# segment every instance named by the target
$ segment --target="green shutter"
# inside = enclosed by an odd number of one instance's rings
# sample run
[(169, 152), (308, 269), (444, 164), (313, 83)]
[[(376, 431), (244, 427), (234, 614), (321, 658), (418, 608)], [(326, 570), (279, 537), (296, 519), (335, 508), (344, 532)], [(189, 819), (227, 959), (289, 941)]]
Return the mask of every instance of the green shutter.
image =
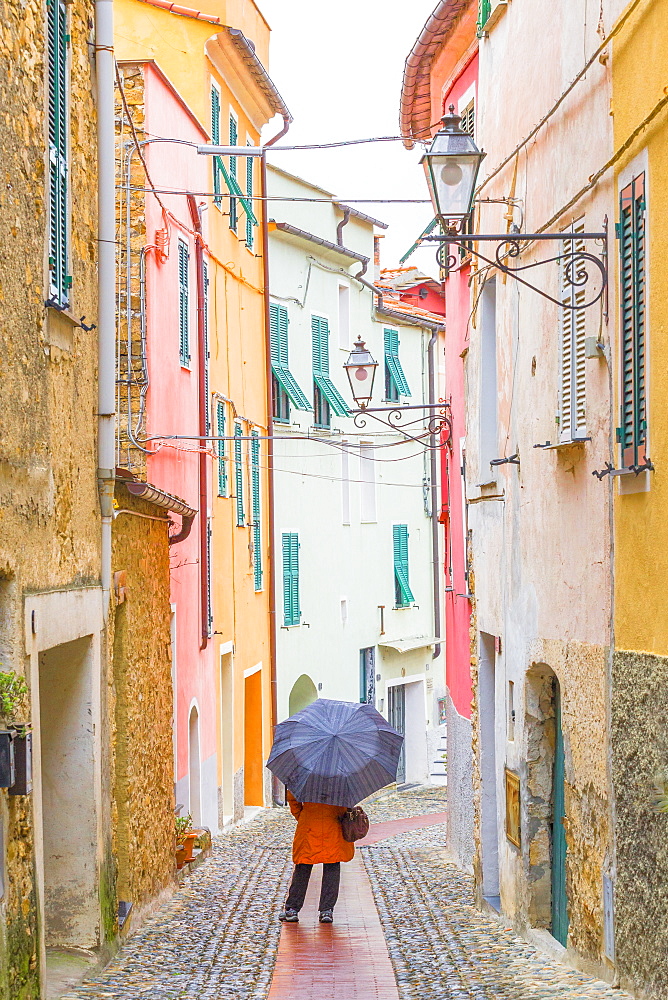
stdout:
[(67, 109), (67, 9), (62, 0), (49, 0), (47, 5), (48, 21), (48, 116), (49, 152), (49, 298), (57, 305), (65, 308), (69, 303), (68, 291), (71, 286), (71, 278), (68, 272), (68, 242), (67, 219), (68, 187), (67, 149), (69, 131)]
[(393, 525), (394, 571), (395, 579), (401, 599), (397, 602), (398, 606), (406, 606), (414, 602), (414, 597), (409, 584), (408, 541), (408, 531), (406, 525)]
[(307, 398), (297, 383), (288, 366), (288, 309), (275, 303), (270, 303), (270, 337), (272, 370), (280, 386), (290, 399), (296, 408), (302, 410), (310, 410), (311, 406)]
[(484, 29), (491, 12), (491, 0), (479, 0), (478, 5), (477, 33), (479, 38), (484, 33)]
[(187, 244), (179, 240), (178, 247), (179, 307), (180, 362), (184, 366), (189, 366), (190, 362), (189, 327), (189, 256)]
[(620, 426), (617, 431), (617, 438), (621, 446), (623, 467), (627, 468), (643, 463), (646, 459), (646, 429), (645, 310), (646, 306), (645, 259), (645, 194), (643, 173), (620, 193), (620, 222), (618, 228), (620, 248), (621, 366), (622, 372)]
[[(226, 451), (225, 440), (217, 440), (218, 470), (218, 496), (225, 496), (227, 491)], [(222, 400), (216, 400), (216, 435), (221, 439), (225, 437), (225, 406)]]
[(209, 378), (210, 353), (209, 346), (209, 332), (208, 313), (209, 297), (208, 290), (209, 286), (208, 269), (208, 265), (205, 260), (203, 263), (204, 299), (203, 307), (204, 311), (204, 374), (205, 388), (206, 410), (206, 435), (210, 433), (211, 424), (210, 413)]
[(244, 194), (235, 176), (230, 175), (224, 163), (223, 158), (215, 155), (214, 159), (218, 167), (218, 169), (228, 189), (234, 196), (235, 206), (237, 198), (248, 217), (252, 218), (254, 225), (258, 224), (257, 219), (253, 211), (251, 204)]
[(297, 533), (282, 533), (283, 575), (284, 617), (284, 626), (299, 625), (301, 616), (299, 593), (299, 542)]
[(251, 474), (252, 478), (251, 487), (253, 528), (254, 584), (256, 591), (260, 591), (262, 587), (262, 556), (261, 547), (262, 543), (260, 489), (260, 444), (257, 431), (253, 431), (251, 435)]
[[(237, 146), (238, 134), (237, 123), (234, 117), (230, 114), (229, 121), (229, 146)], [(230, 216), (229, 223), (231, 229), (236, 230), (238, 219), (237, 202), (235, 198), (231, 197), (229, 201)], [(237, 156), (229, 156), (229, 176), (237, 182)]]
[(211, 519), (207, 517), (207, 529), (206, 550), (207, 562), (206, 571), (207, 593), (207, 633), (210, 638), (212, 634), (213, 617), (212, 596), (212, 532)]
[(243, 481), (242, 456), (242, 430), (240, 424), (235, 423), (234, 438), (235, 491), (236, 499), (236, 522), (237, 526), (244, 526), (245, 521), (244, 514)]
[[(248, 202), (252, 207), (253, 201), (253, 157), (246, 157), (246, 193)], [(253, 229), (254, 225), (251, 216), (247, 214), (246, 221), (246, 243), (249, 249), (253, 247), (254, 237)]]
[[(216, 87), (212, 85), (211, 92), (211, 134), (212, 144), (216, 145), (220, 145), (220, 95)], [(221, 188), (221, 174), (219, 162), (220, 157), (213, 157), (214, 202), (217, 206), (221, 206), (223, 200), (220, 196)]]
[(384, 329), (385, 363), (391, 379), (394, 384), (397, 393), (410, 397), (411, 393), (399, 357), (399, 345), (398, 332), (390, 329)]
[(329, 329), (327, 319), (313, 315), (312, 320), (312, 347), (313, 379), (335, 414), (342, 417), (348, 415), (349, 411), (344, 399), (334, 385), (329, 375)]

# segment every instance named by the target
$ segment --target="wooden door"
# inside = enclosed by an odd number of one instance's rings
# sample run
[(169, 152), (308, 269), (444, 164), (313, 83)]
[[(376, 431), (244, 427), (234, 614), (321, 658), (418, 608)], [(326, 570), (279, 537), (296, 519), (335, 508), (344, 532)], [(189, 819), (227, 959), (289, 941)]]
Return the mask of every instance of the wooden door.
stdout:
[(568, 908), (566, 870), (567, 845), (564, 825), (565, 813), (564, 772), (564, 749), (559, 681), (555, 681), (555, 755), (553, 773), (552, 869), (552, 934), (562, 945), (566, 946), (568, 931)]
[[(388, 720), (393, 727), (404, 736), (405, 732), (405, 686), (402, 684), (388, 687)], [(404, 784), (406, 773), (405, 758), (405, 741), (403, 742), (398, 764), (396, 780), (398, 784)]]

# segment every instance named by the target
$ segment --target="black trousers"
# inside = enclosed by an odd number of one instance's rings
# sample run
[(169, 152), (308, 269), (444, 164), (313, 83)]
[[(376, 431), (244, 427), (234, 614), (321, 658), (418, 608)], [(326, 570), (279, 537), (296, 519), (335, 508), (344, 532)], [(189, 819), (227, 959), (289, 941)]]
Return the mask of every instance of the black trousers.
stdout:
[[(338, 899), (340, 879), (340, 863), (323, 864), (323, 874), (319, 905), (319, 911), (333, 909)], [(302, 908), (306, 894), (313, 866), (309, 864), (296, 864), (286, 903), (286, 908), (298, 911)]]

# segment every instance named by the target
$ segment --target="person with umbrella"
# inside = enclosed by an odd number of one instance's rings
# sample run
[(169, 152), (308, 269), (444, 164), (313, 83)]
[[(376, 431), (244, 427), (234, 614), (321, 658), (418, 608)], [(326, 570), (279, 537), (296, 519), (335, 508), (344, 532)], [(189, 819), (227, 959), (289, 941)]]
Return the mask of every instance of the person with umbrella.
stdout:
[(373, 792), (394, 781), (403, 738), (371, 705), (319, 699), (306, 708), (278, 725), (267, 767), (286, 785), (288, 804), (298, 823), (293, 846), (294, 874), (284, 909), (278, 918), (287, 922), (298, 922), (314, 863), (323, 865), (323, 880), (319, 907), (321, 923), (333, 923), (333, 908), (338, 898), (341, 862), (351, 861), (355, 846), (344, 837), (341, 820), (351, 807)]

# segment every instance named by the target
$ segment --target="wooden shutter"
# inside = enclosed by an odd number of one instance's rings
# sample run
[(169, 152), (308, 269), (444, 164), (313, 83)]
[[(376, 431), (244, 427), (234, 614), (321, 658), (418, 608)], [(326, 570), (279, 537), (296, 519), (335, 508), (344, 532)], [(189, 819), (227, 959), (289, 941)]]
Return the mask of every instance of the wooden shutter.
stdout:
[(311, 406), (290, 370), (288, 362), (288, 329), (289, 321), (287, 308), (275, 303), (270, 303), (270, 347), (272, 370), (281, 390), (288, 396), (297, 409), (310, 410)]
[(399, 357), (399, 340), (397, 330), (385, 329), (384, 334), (385, 363), (391, 379), (395, 386), (396, 392), (406, 396), (411, 395), (408, 383), (403, 370)]
[[(237, 202), (235, 198), (229, 198), (230, 213), (229, 224), (231, 229), (236, 230), (237, 226), (238, 218)], [(238, 131), (236, 119), (231, 115), (229, 117), (229, 145), (233, 146), (237, 145), (238, 139)], [(236, 182), (237, 178), (237, 156), (229, 156), (229, 174)]]
[(178, 244), (178, 267), (179, 289), (179, 325), (180, 347), (180, 361), (183, 366), (189, 366), (190, 362), (189, 329), (189, 256), (187, 244), (180, 240)]
[[(225, 496), (227, 491), (226, 449), (224, 440), (217, 440), (218, 469), (218, 496)], [(216, 400), (216, 433), (219, 438), (224, 438), (225, 434), (225, 406), (222, 400)]]
[(282, 533), (283, 575), (284, 617), (284, 625), (290, 626), (299, 624), (301, 616), (299, 590), (299, 542), (297, 533)]
[(329, 328), (327, 319), (313, 315), (312, 320), (312, 357), (314, 382), (329, 404), (333, 412), (339, 416), (347, 416), (349, 411), (345, 401), (333, 383), (329, 375)]
[(627, 468), (643, 463), (646, 459), (647, 418), (646, 405), (645, 311), (646, 305), (645, 250), (645, 179), (643, 173), (622, 191), (620, 197), (620, 220), (617, 230), (620, 246), (621, 367), (622, 371), (620, 426), (617, 430), (617, 439), (621, 446), (623, 467)]
[(251, 444), (251, 493), (253, 528), (253, 551), (254, 585), (256, 591), (260, 591), (262, 587), (262, 553), (261, 548), (262, 542), (261, 519), (260, 476), (260, 444), (257, 431), (253, 431), (251, 435), (252, 439)]
[(242, 430), (240, 424), (235, 423), (234, 434), (235, 438), (234, 443), (235, 487), (236, 505), (236, 522), (237, 526), (244, 526), (245, 521), (244, 514), (243, 481), (242, 452)]
[(207, 561), (206, 572), (207, 594), (207, 633), (210, 638), (212, 634), (213, 617), (212, 596), (212, 530), (211, 519), (207, 517), (207, 542), (206, 549)]
[[(585, 354), (586, 314), (584, 309), (578, 308), (584, 304), (586, 294), (584, 289), (568, 281), (569, 275), (574, 278), (578, 268), (575, 255), (586, 251), (584, 242), (577, 240), (565, 246), (560, 260), (561, 298), (563, 306), (560, 310), (560, 365), (559, 438), (562, 443), (586, 437), (586, 363)], [(584, 220), (580, 220), (572, 226), (574, 232), (584, 232)]]
[[(220, 145), (220, 95), (218, 89), (212, 85), (211, 92), (211, 136), (212, 144), (216, 145)], [(219, 161), (219, 157), (213, 157), (214, 204), (219, 206), (223, 203), (220, 196), (221, 188), (221, 174)]]
[(485, 24), (489, 18), (491, 11), (491, 0), (478, 0), (478, 8), (477, 31), (479, 38), (484, 32)]
[(68, 81), (67, 64), (67, 7), (61, 0), (51, 0), (47, 3), (48, 63), (48, 122), (49, 146), (49, 296), (57, 306), (69, 305), (69, 290), (72, 280), (68, 272), (68, 229), (67, 225), (68, 185), (67, 148), (69, 131), (67, 109), (67, 85)]
[(394, 569), (395, 579), (399, 589), (401, 599), (398, 606), (406, 606), (414, 602), (414, 597), (409, 584), (408, 537), (407, 525), (393, 525)]
[(206, 261), (203, 262), (204, 302), (203, 306), (204, 312), (204, 343), (203, 347), (204, 351), (204, 375), (205, 389), (206, 411), (206, 434), (209, 435), (211, 426), (210, 413), (209, 378), (210, 355), (209, 344), (209, 334), (208, 311), (209, 299), (208, 290), (209, 286), (208, 269), (208, 265)]
[[(246, 157), (246, 192), (249, 203), (252, 205), (253, 191), (253, 157)], [(249, 248), (253, 248), (254, 236), (254, 225), (251, 218), (248, 214), (246, 217), (246, 243)]]

